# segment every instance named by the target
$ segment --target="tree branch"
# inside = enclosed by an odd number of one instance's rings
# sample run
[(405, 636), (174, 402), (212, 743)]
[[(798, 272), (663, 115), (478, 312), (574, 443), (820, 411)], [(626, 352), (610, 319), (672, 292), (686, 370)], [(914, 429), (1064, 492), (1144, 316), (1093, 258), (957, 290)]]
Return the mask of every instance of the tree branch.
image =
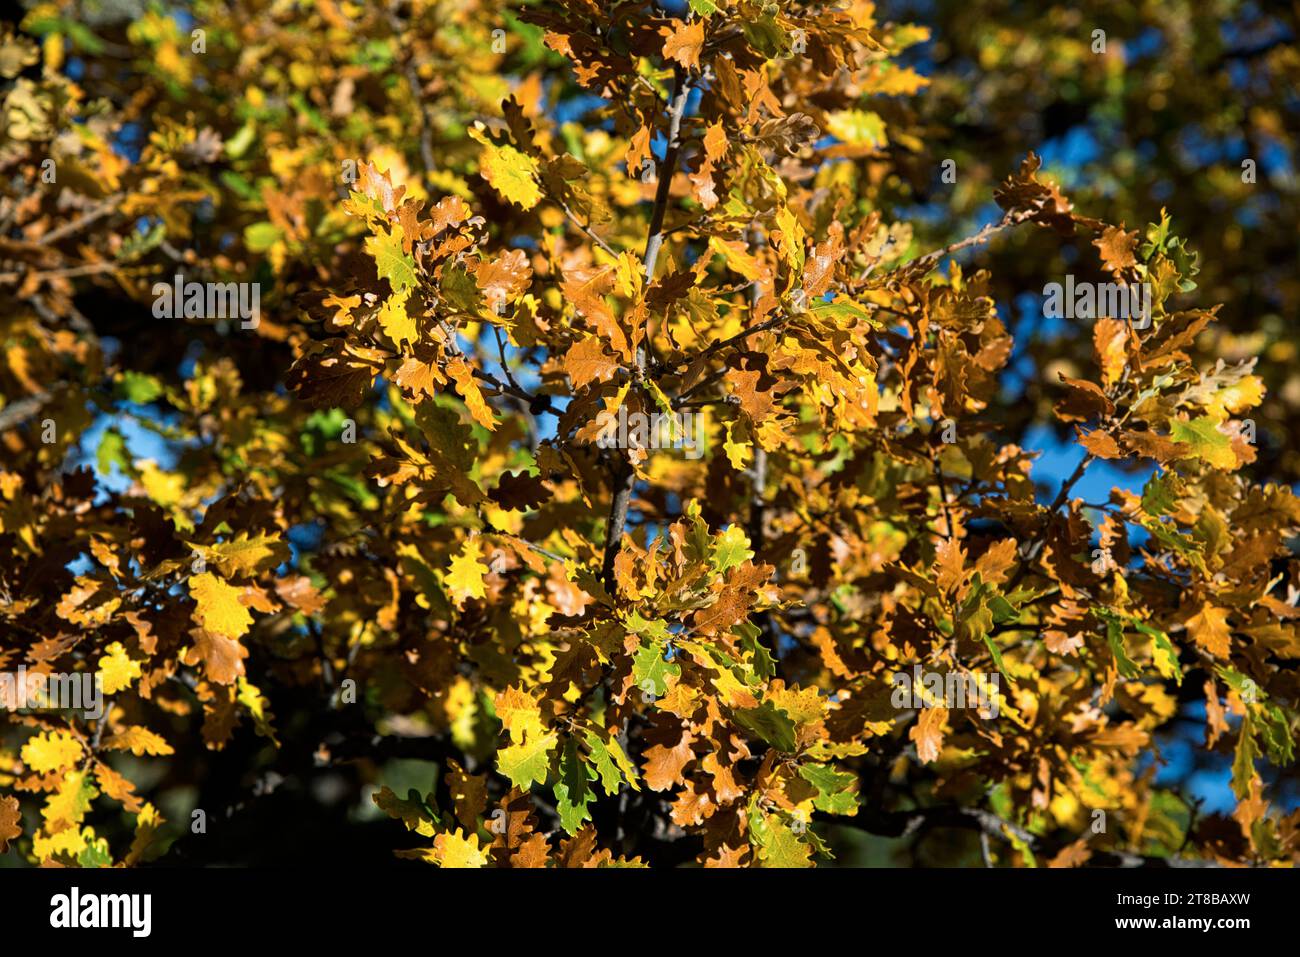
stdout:
[[(681, 144), (680, 129), (690, 91), (689, 78), (679, 65), (674, 72), (674, 90), (669, 110), (669, 125), (664, 163), (660, 171), (643, 260), (646, 283), (653, 282), (658, 256), (664, 240), (663, 223), (670, 195), (671, 183), (677, 164)], [(651, 331), (647, 322), (646, 337), (636, 356), (637, 369), (644, 368), (650, 343)]]
[[(680, 148), (680, 128), (690, 90), (689, 80), (682, 67), (675, 67), (674, 90), (670, 105), (668, 139), (664, 162), (660, 172), (643, 260), (646, 283), (652, 282), (658, 257), (663, 241), (663, 223)], [(602, 574), (606, 587), (613, 594), (614, 579), (613, 570), (624, 529), (631, 495), (635, 481), (635, 470), (627, 458), (611, 470), (613, 493), (607, 521)], [(645, 367), (652, 333), (647, 320), (645, 337), (634, 358), (638, 378)]]

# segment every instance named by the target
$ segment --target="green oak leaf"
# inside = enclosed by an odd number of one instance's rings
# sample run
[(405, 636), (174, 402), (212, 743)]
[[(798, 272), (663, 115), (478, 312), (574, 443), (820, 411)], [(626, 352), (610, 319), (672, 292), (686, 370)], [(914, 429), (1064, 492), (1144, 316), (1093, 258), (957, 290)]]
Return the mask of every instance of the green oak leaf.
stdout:
[(855, 775), (838, 771), (832, 765), (818, 764), (806, 764), (799, 767), (799, 775), (818, 790), (818, 794), (813, 800), (814, 807), (826, 813), (849, 815), (855, 814), (857, 809), (857, 797), (852, 789), (858, 779)]
[(666, 680), (669, 675), (680, 676), (680, 666), (664, 659), (662, 646), (653, 642), (645, 642), (633, 658), (633, 679), (636, 686), (644, 690), (650, 690), (647, 686), (647, 681), (651, 685), (656, 696), (663, 696), (667, 690)]
[(1231, 779), (1232, 792), (1240, 801), (1249, 797), (1251, 782), (1255, 774), (1254, 761), (1261, 755), (1254, 739), (1253, 723), (1248, 712), (1242, 721), (1232, 766)]
[(1216, 421), (1207, 415), (1185, 421), (1176, 420), (1171, 423), (1171, 439), (1191, 447), (1192, 455), (1214, 468), (1231, 470), (1237, 467), (1237, 459), (1231, 448), (1231, 442), (1228, 436), (1219, 430)]
[(720, 535), (715, 540), (713, 553), (711, 561), (715, 571), (724, 572), (743, 563), (754, 556), (754, 552), (749, 548), (750, 541), (738, 524), (732, 524)]
[(1153, 518), (1159, 518), (1177, 510), (1180, 497), (1184, 491), (1183, 483), (1177, 473), (1167, 471), (1162, 475), (1154, 472), (1143, 487), (1141, 502), (1143, 510)]
[(533, 783), (540, 784), (544, 783), (547, 777), (550, 761), (550, 752), (558, 741), (558, 734), (549, 733), (540, 737), (533, 737), (522, 743), (509, 746), (498, 751), (498, 770), (509, 779), (514, 786), (526, 791)]
[(401, 227), (392, 225), (388, 232), (370, 236), (364, 241), (365, 248), (375, 261), (378, 277), (387, 279), (395, 294), (414, 287), (419, 283), (414, 260), (403, 252)]
[(597, 779), (597, 770), (589, 766), (581, 757), (577, 740), (570, 737), (561, 753), (558, 769), (559, 777), (554, 786), (554, 795), (562, 826), (567, 833), (574, 834), (580, 829), (584, 821), (590, 820), (589, 804), (597, 797), (590, 783)]
[(754, 733), (780, 751), (791, 753), (796, 750), (795, 727), (793, 720), (770, 701), (765, 701), (758, 708), (738, 709), (734, 712), (734, 718), (741, 726)]

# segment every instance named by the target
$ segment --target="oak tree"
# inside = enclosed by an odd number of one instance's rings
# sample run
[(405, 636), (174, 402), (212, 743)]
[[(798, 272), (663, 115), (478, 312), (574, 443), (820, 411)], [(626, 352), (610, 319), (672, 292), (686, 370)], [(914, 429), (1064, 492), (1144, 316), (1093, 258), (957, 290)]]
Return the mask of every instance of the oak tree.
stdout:
[[(46, 0), (0, 36), (5, 121), (0, 204), (0, 445), (0, 668), (25, 707), (0, 714), (0, 850), (30, 863), (250, 862), (230, 841), (235, 821), (318, 821), (377, 853), (452, 867), (765, 866), (855, 863), (883, 837), (894, 862), (1069, 866), (1170, 861), (1287, 864), (1300, 856), (1300, 811), (1289, 810), (1297, 700), (1300, 499), (1257, 461), (1253, 418), (1269, 391), (1253, 360), (1206, 351), (1222, 308), (1196, 286), (1202, 265), (1180, 219), (1132, 192), (1117, 223), (1064, 188), (1031, 148), (977, 186), (988, 222), (961, 234), (918, 215), (905, 194), (921, 163), (943, 183), (930, 76), (909, 54), (930, 32), (880, 16), (872, 3), (421, 0), (300, 5), (196, 0), (188, 16), (155, 2), (129, 10)], [(1102, 300), (1067, 321), (1070, 363), (1011, 334), (1003, 283), (980, 258), (1007, 244), (1070, 255), (1080, 276), (1149, 297), (1137, 316)], [(1230, 776), (1235, 811), (1203, 814), (1192, 793), (1156, 773), (1165, 734), (1191, 719)], [(1030, 417), (1004, 385), (1028, 357), (1043, 418), (1078, 445), (1077, 464), (1048, 487), (1035, 480)], [(26, 696), (70, 676), (98, 676), (102, 714)], [(1098, 462), (1136, 478), (1093, 502), (1076, 489)], [(412, 788), (394, 759), (433, 761), (438, 771)], [(931, 195), (950, 228), (975, 200)], [(1036, 295), (1065, 275), (1043, 269), (1017, 291)]]

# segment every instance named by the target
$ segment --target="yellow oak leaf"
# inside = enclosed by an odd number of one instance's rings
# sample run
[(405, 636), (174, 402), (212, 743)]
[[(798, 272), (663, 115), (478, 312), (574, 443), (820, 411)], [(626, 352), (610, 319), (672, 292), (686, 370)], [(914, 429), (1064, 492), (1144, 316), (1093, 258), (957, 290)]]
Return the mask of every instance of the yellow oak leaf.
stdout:
[(275, 568), (290, 558), (290, 551), (287, 545), (276, 536), (261, 534), (253, 536), (242, 533), (233, 540), (211, 544), (186, 543), (190, 548), (198, 552), (207, 563), (215, 565), (220, 572), (227, 577), (238, 574), (250, 574)]
[(211, 573), (207, 572), (189, 578), (190, 595), (198, 602), (193, 614), (196, 622), (209, 631), (230, 638), (238, 638), (247, 632), (252, 622), (251, 616), (239, 599), (242, 590), (228, 584)]
[(163, 818), (154, 805), (146, 803), (136, 816), (135, 833), (129, 850), (123, 862), (125, 866), (130, 867), (134, 866), (153, 843), (159, 830), (165, 822)]
[(140, 480), (148, 497), (160, 506), (167, 507), (180, 504), (185, 492), (186, 479), (183, 474), (167, 472), (159, 468), (153, 461), (144, 460), (139, 463)]
[(32, 770), (40, 775), (74, 766), (81, 759), (83, 752), (82, 744), (72, 735), (66, 732), (45, 732), (27, 740), (21, 751), (21, 760)]
[(798, 725), (809, 724), (824, 718), (828, 706), (826, 701), (815, 687), (800, 689), (793, 687), (788, 687), (768, 692), (767, 699), (771, 701)]
[(75, 857), (87, 847), (87, 835), (94, 833), (88, 828), (84, 829), (69, 827), (50, 834), (39, 830), (33, 837), (32, 851), (38, 860), (46, 861), (59, 854)]
[(481, 391), (472, 370), (464, 360), (457, 357), (448, 361), (446, 365), (447, 373), (455, 383), (473, 418), (488, 431), (495, 431), (497, 425), (491, 409)]
[(402, 342), (415, 342), (419, 336), (416, 320), (409, 313), (407, 309), (409, 290), (404, 288), (401, 292), (394, 292), (384, 303), (378, 311), (377, 320), (384, 332), (393, 343), (400, 346)]
[(883, 148), (889, 144), (883, 119), (875, 112), (856, 109), (836, 111), (827, 115), (827, 128), (834, 135), (846, 143), (856, 145), (866, 145), (876, 148)]
[(1265, 395), (1266, 389), (1263, 382), (1257, 375), (1247, 375), (1238, 381), (1219, 390), (1208, 398), (1205, 403), (1208, 414), (1219, 421), (1227, 418), (1229, 414), (1237, 414), (1259, 405)]
[(505, 198), (526, 210), (533, 208), (543, 198), (538, 182), (538, 164), (532, 157), (509, 145), (499, 145), (492, 142), (483, 130), (475, 128), (469, 131), (469, 136), (484, 145), (479, 157), (479, 174)]
[(42, 813), (47, 831), (54, 832), (76, 825), (80, 825), (90, 809), (91, 802), (100, 794), (85, 771), (71, 771), (65, 775), (58, 788), (48, 799)]
[(138, 726), (129, 726), (122, 731), (107, 739), (103, 746), (111, 750), (128, 750), (136, 756), (153, 755), (170, 755), (174, 752), (170, 745), (159, 735), (146, 728)]
[(111, 695), (129, 687), (134, 680), (142, 676), (141, 662), (130, 660), (124, 647), (120, 642), (113, 642), (105, 648), (106, 653), (99, 658), (98, 666), (103, 683), (103, 693)]
[(455, 832), (439, 834), (435, 839), (435, 858), (438, 864), (445, 868), (481, 868), (489, 865), (489, 859), (476, 834), (464, 834), (458, 828)]
[(497, 716), (505, 729), (516, 743), (522, 742), (527, 735), (534, 733), (544, 733), (539, 704), (527, 691), (516, 689), (512, 685), (496, 696), (494, 703)]
[(489, 569), (487, 565), (481, 562), (482, 552), (479, 542), (475, 539), (467, 539), (460, 554), (452, 558), (451, 565), (446, 577), (445, 583), (458, 607), (462, 606), (466, 598), (483, 598), (486, 594), (484, 578)]

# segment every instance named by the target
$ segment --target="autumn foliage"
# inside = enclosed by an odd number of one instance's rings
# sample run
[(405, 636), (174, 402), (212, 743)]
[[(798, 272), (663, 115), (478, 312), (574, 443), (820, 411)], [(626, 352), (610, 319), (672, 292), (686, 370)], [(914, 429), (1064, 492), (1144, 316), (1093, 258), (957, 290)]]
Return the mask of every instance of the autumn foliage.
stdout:
[[(0, 712), (0, 859), (7, 864), (282, 863), (272, 833), (314, 832), (285, 854), (419, 860), (447, 867), (768, 866), (880, 862), (1076, 866), (1184, 859), (1286, 865), (1300, 857), (1294, 786), (1300, 499), (1258, 463), (1253, 420), (1269, 393), (1253, 360), (1225, 360), (1203, 348), (1223, 306), (1201, 295), (1197, 252), (1157, 201), (1133, 224), (1093, 218), (1030, 151), (984, 192), (989, 225), (926, 246), (899, 183), (924, 164), (940, 185), (940, 131), (920, 113), (931, 81), (907, 55), (929, 31), (879, 15), (872, 3), (642, 2), (196, 2), (185, 17), (156, 2), (117, 19), (63, 0), (40, 3), (0, 37), (5, 123), (0, 250), (0, 673), (102, 676), (103, 716), (44, 707)], [(1041, 250), (1069, 249), (1079, 276), (1150, 289), (1150, 322), (1112, 315), (1067, 321), (1072, 361), (1032, 362), (979, 256), (1015, 236)], [(1080, 460), (1045, 486), (1006, 377), (1024, 355)], [(1229, 779), (1236, 811), (1212, 814), (1158, 773), (1165, 737), (1187, 721)], [(261, 311), (251, 317), (155, 308), (174, 277), (203, 284), (257, 284)], [(896, 675), (916, 669), (994, 689), (982, 708), (929, 696), (899, 706)], [(663, 448), (603, 439), (618, 418), (685, 423)], [(1086, 502), (1076, 486), (1104, 463), (1132, 484)], [(1044, 272), (1023, 293), (1065, 279)]]

